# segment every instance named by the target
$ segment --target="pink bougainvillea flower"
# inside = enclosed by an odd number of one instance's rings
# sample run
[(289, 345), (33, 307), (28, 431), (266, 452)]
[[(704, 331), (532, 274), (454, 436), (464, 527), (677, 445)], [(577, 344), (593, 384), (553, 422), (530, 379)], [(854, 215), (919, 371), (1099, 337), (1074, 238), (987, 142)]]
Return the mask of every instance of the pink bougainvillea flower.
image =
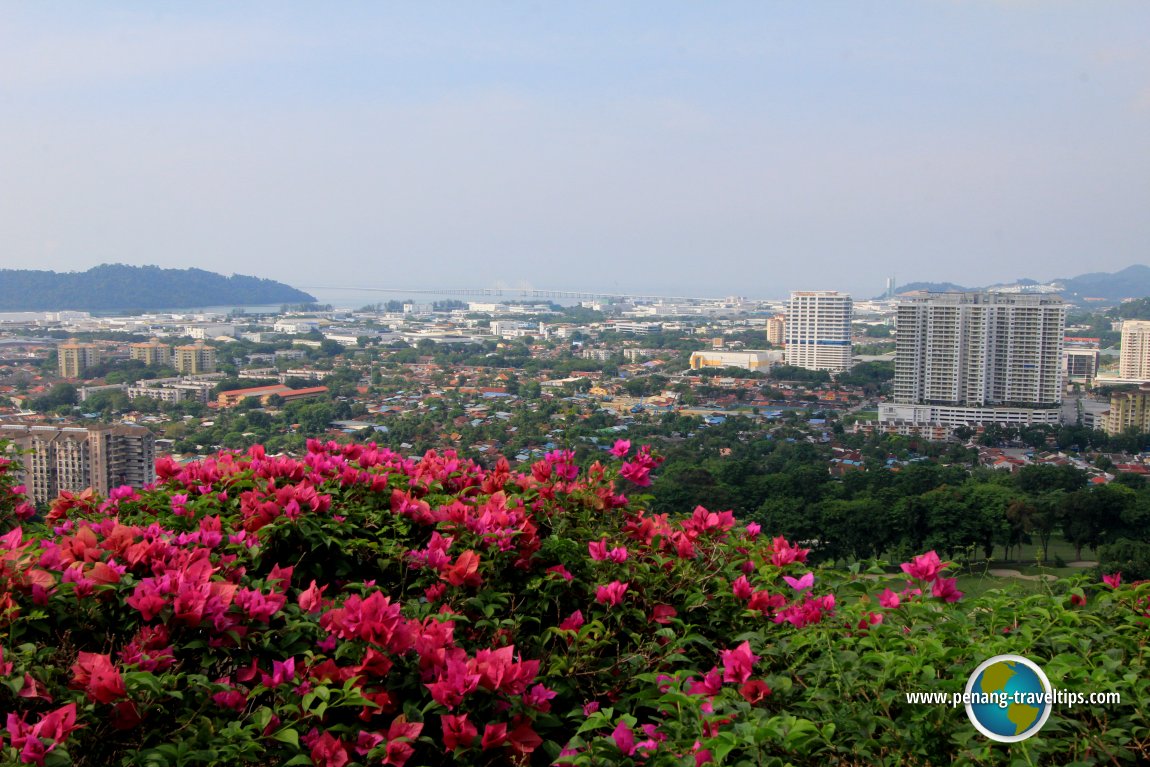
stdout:
[(739, 683), (745, 682), (751, 677), (753, 664), (760, 658), (751, 652), (749, 641), (745, 641), (733, 649), (721, 651), (720, 656), (724, 671), (723, 678), (724, 682)]
[[(76, 703), (70, 703), (43, 716), (39, 722), (29, 725), (20, 717), (13, 713), (7, 715), (6, 728), (11, 738), (11, 746), (20, 751), (20, 763), (43, 765), (47, 755), (63, 742), (76, 726)], [(44, 744), (43, 739), (49, 740), (48, 745)]]
[(784, 576), (783, 579), (793, 589), (800, 592), (812, 587), (814, 582), (814, 576), (813, 572), (807, 572), (806, 574), (797, 579), (790, 576)]
[(652, 610), (651, 617), (651, 621), (663, 625), (669, 624), (673, 618), (677, 616), (677, 610), (672, 606), (664, 604), (658, 604)]
[(932, 584), (932, 592), (934, 596), (944, 600), (945, 602), (950, 603), (957, 601), (963, 596), (963, 592), (957, 590), (956, 585), (957, 578), (939, 578)]
[(76, 689), (83, 689), (90, 700), (101, 703), (111, 703), (125, 696), (126, 690), (122, 677), (113, 664), (109, 655), (84, 652), (80, 652), (76, 663), (72, 666), (73, 676), (71, 686)]
[(628, 583), (621, 582), (617, 580), (609, 584), (598, 587), (596, 593), (596, 601), (602, 604), (613, 606), (617, 606), (622, 603), (625, 594), (628, 588)]
[(561, 630), (577, 630), (584, 625), (585, 620), (581, 610), (576, 610), (559, 624), (558, 628)]
[(383, 734), (376, 732), (370, 732), (362, 730), (357, 735), (354, 751), (361, 756), (365, 756), (380, 744), (384, 742), (385, 738)]
[(601, 540), (597, 541), (592, 541), (588, 542), (588, 547), (590, 558), (594, 561), (604, 561), (607, 557), (607, 544), (605, 540)]
[(912, 562), (900, 564), (901, 569), (913, 578), (932, 583), (939, 575), (943, 567), (936, 552), (932, 550), (926, 553), (916, 556)]
[(513, 723), (513, 727), (507, 735), (508, 744), (513, 752), (521, 757), (531, 753), (543, 744), (543, 739), (535, 732), (529, 720), (517, 717)]
[(633, 730), (622, 719), (612, 733), (612, 737), (617, 747), (624, 755), (629, 756), (633, 755), (636, 750), (636, 742)]
[(1116, 589), (1120, 586), (1122, 576), (1121, 572), (1116, 572), (1111, 574), (1105, 574), (1101, 577), (1104, 583), (1112, 588)]
[(764, 682), (760, 680), (751, 680), (744, 683), (740, 688), (740, 693), (745, 700), (753, 705), (760, 703), (772, 692), (769, 686)]
[(298, 603), (301, 609), (310, 614), (320, 612), (323, 607), (323, 602), (322, 595), (328, 586), (318, 587), (314, 578), (310, 583), (309, 587), (300, 593), (298, 599)]
[(621, 458), (627, 455), (631, 448), (631, 441), (621, 439), (616, 441), (610, 450), (610, 454), (616, 457)]
[(557, 696), (557, 692), (548, 688), (542, 684), (535, 684), (528, 692), (523, 695), (523, 703), (529, 707), (545, 713), (549, 712), (551, 707), (550, 701)]
[(890, 609), (895, 609), (899, 607), (901, 603), (900, 596), (887, 587), (879, 597), (879, 602), (882, 607)]
[(781, 535), (773, 539), (772, 544), (772, 552), (771, 561), (774, 566), (778, 567), (782, 567), (796, 562), (805, 563), (810, 550), (796, 547), (787, 542)]
[(441, 715), (441, 723), (444, 746), (447, 751), (453, 751), (458, 748), (470, 748), (478, 734), (477, 728), (468, 720), (468, 714), (458, 715)]
[(482, 739), (481, 745), (484, 750), (499, 747), (505, 744), (507, 740), (507, 723), (487, 723)]
[(636, 485), (642, 487), (646, 487), (651, 485), (650, 468), (637, 462), (625, 462), (622, 466), (620, 472), (621, 477), (630, 481)]
[(744, 600), (749, 600), (754, 592), (753, 588), (745, 575), (742, 575), (732, 583), (732, 591), (734, 596), (739, 599)]
[(625, 547), (616, 547), (607, 552), (607, 559), (617, 564), (621, 564), (627, 560), (629, 555), (628, 549)]
[(449, 583), (456, 586), (471, 586), (476, 587), (482, 585), (482, 577), (478, 572), (480, 557), (473, 550), (468, 550), (461, 553), (454, 564), (448, 565), (441, 573), (441, 577)]
[(1072, 606), (1085, 606), (1087, 602), (1087, 598), (1083, 595), (1074, 593), (1076, 594), (1071, 594), (1070, 601)]
[(556, 575), (568, 582), (572, 581), (574, 576), (568, 571), (564, 565), (560, 564), (551, 567), (547, 569), (548, 573)]
[(760, 590), (754, 592), (748, 602), (747, 609), (761, 612), (765, 614), (781, 608), (785, 606), (787, 601), (785, 597), (781, 594), (771, 594), (765, 590)]
[(424, 724), (418, 722), (409, 722), (405, 715), (399, 715), (388, 728), (386, 752), (383, 764), (398, 767), (403, 767), (414, 753), (413, 742), (418, 738)]
[(345, 767), (351, 760), (343, 741), (325, 730), (315, 741), (311, 748), (311, 757), (315, 767)]
[(761, 525), (755, 522), (747, 523), (746, 530), (746, 534), (749, 539), (753, 541), (757, 539), (761, 532)]

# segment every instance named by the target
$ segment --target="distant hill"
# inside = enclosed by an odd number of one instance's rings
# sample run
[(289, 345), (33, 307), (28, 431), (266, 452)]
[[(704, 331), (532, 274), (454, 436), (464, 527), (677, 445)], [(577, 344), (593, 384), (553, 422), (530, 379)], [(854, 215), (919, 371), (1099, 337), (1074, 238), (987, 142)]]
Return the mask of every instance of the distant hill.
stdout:
[(1054, 281), (1063, 285), (1063, 295), (1070, 300), (1085, 301), (1092, 299), (1100, 299), (1107, 302), (1116, 302), (1126, 299), (1150, 296), (1150, 266), (1138, 264), (1114, 273), (1105, 273), (1101, 272), (1084, 274), (1080, 276)]
[(1137, 264), (1114, 273), (1098, 272), (1040, 282), (1025, 277), (1010, 283), (978, 287), (965, 287), (950, 283), (917, 282), (899, 286), (896, 291), (899, 295), (917, 291), (965, 291), (1027, 287), (1056, 291), (1069, 302), (1083, 306), (1102, 307), (1115, 305), (1125, 300), (1150, 296), (1150, 266)]
[(915, 282), (904, 285), (898, 286), (896, 293), (901, 295), (907, 293), (924, 291), (929, 292), (961, 292), (975, 290), (975, 288), (969, 288), (946, 282), (942, 283), (926, 282)]
[(313, 296), (274, 280), (241, 275), (226, 276), (199, 269), (166, 269), (155, 266), (132, 266), (120, 264), (105, 264), (80, 272), (60, 273), (49, 271), (0, 269), (0, 312), (54, 310), (107, 311), (155, 310), (169, 308), (189, 308), (224, 305), (247, 305), (314, 302)]

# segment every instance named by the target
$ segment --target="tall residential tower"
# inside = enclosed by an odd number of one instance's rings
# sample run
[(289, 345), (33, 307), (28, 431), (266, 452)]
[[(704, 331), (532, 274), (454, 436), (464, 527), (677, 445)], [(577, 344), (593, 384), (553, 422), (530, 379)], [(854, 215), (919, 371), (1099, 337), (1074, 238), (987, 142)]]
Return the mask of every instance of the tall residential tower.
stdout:
[(892, 402), (880, 405), (879, 420), (886, 425), (955, 427), (961, 425), (1059, 423), (1062, 381), (1062, 353), (1066, 311), (1062, 298), (1046, 294), (982, 293), (936, 293), (909, 297), (900, 302), (897, 312), (895, 376)]
[(804, 291), (791, 293), (784, 334), (786, 364), (812, 370), (847, 371), (852, 365), (852, 300), (849, 295), (835, 291)]
[(1150, 381), (1150, 321), (1142, 320), (1127, 320), (1122, 323), (1119, 374), (1119, 378), (1135, 381)]

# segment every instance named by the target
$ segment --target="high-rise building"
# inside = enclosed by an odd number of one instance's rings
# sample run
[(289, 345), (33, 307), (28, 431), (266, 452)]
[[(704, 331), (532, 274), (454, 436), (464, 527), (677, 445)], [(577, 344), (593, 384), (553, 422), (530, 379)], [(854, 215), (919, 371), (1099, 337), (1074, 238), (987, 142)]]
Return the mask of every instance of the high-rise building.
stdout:
[(804, 291), (791, 293), (784, 334), (786, 364), (812, 370), (847, 371), (852, 365), (852, 300), (849, 295), (835, 291)]
[(1135, 390), (1116, 391), (1111, 394), (1110, 407), (1103, 420), (1102, 428), (1111, 436), (1121, 434), (1129, 429), (1142, 433), (1150, 432), (1150, 385), (1144, 385)]
[(880, 405), (879, 421), (886, 424), (959, 426), (994, 423), (1025, 424), (1059, 422), (1062, 384), (1062, 354), (1066, 309), (1062, 298), (1048, 294), (971, 293), (932, 293), (902, 299), (897, 310), (895, 375), (892, 402)]
[(173, 363), (176, 370), (187, 375), (191, 375), (216, 372), (216, 349), (205, 345), (201, 340), (194, 344), (175, 347), (173, 358)]
[(22, 453), (23, 479), (30, 499), (35, 503), (51, 502), (62, 491), (78, 492), (91, 488), (104, 496), (113, 488), (123, 485), (140, 487), (155, 480), (155, 438), (147, 428), (121, 425), (106, 425), (89, 428), (75, 427), (57, 427), (28, 424), (0, 424), (0, 438), (8, 439)]
[(776, 345), (783, 345), (785, 337), (785, 315), (777, 315), (766, 320), (766, 332), (768, 344)]
[(147, 365), (164, 366), (169, 365), (171, 361), (171, 348), (166, 344), (161, 343), (158, 339), (153, 338), (150, 342), (132, 343), (129, 348), (131, 359), (142, 361)]
[(1127, 320), (1122, 323), (1120, 360), (1119, 365), (1119, 378), (1137, 381), (1150, 381), (1150, 321), (1142, 320)]
[(59, 373), (62, 378), (80, 378), (85, 370), (100, 364), (101, 358), (100, 349), (97, 345), (90, 343), (81, 343), (74, 339), (58, 346), (58, 359)]

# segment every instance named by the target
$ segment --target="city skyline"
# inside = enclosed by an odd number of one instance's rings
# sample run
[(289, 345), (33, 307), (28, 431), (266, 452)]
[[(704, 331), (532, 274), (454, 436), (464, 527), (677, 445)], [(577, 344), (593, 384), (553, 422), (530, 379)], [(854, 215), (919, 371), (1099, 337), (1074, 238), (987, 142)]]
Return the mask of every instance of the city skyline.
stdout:
[(1150, 7), (1132, 2), (1094, 5), (989, 1), (970, 3), (860, 3), (845, 7), (734, 3), (705, 8), (681, 3), (547, 7), (518, 3), (476, 8), (278, 4), (169, 6), (64, 4), (0, 7), (1, 163), (7, 179), (0, 215), (0, 245), (4, 267), (79, 270), (104, 262), (202, 267), (213, 271), (266, 274), (294, 285), (426, 284), (428, 278), (679, 295), (783, 295), (792, 290), (833, 289), (864, 297), (881, 294), (887, 279), (986, 285), (1027, 276), (1041, 281), (1146, 261), (1150, 225), (1139, 209), (1150, 194), (1150, 59), (1139, 34), (1150, 25)]

